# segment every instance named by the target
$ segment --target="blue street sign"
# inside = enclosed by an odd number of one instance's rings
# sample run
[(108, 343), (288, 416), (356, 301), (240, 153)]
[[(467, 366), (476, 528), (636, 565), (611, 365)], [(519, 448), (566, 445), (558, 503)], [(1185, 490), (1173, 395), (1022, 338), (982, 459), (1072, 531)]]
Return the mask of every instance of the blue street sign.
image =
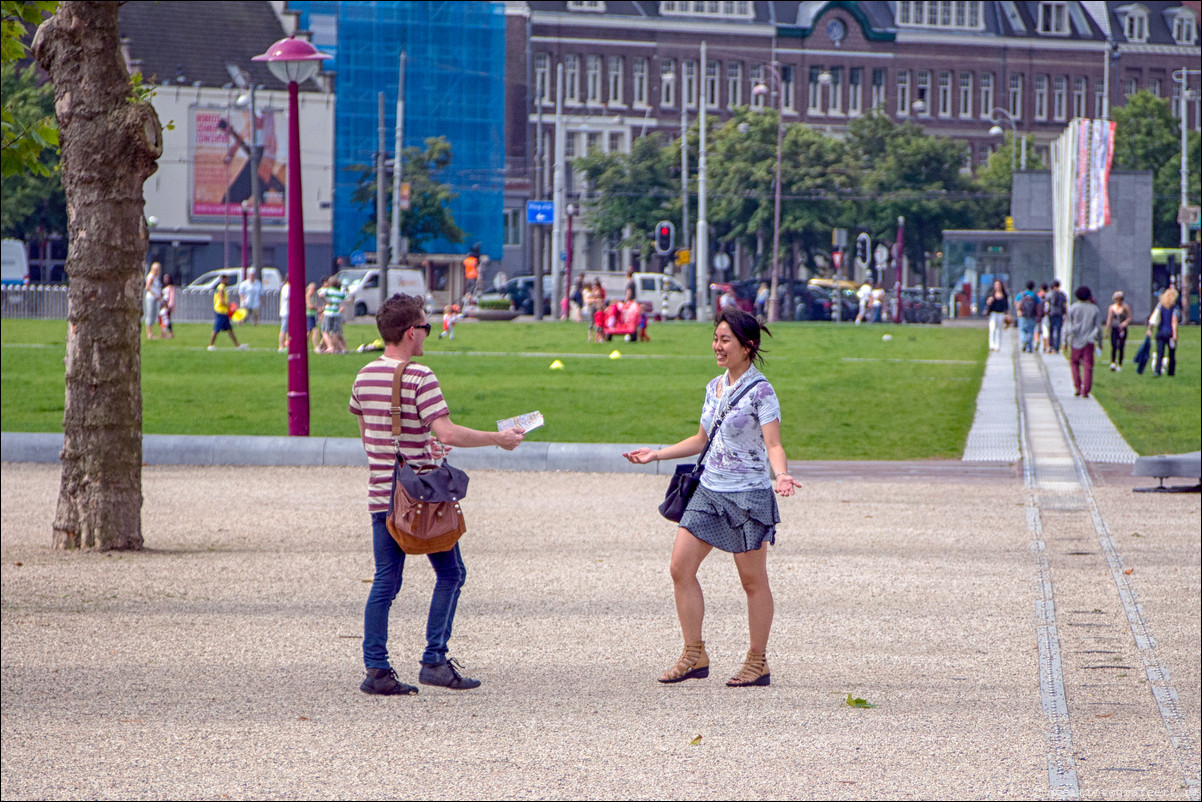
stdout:
[(527, 224), (552, 224), (554, 220), (554, 201), (527, 201), (526, 205), (527, 213)]
[(366, 254), (361, 250), (356, 250), (351, 253), (350, 260), (352, 265), (359, 266), (366, 264)]

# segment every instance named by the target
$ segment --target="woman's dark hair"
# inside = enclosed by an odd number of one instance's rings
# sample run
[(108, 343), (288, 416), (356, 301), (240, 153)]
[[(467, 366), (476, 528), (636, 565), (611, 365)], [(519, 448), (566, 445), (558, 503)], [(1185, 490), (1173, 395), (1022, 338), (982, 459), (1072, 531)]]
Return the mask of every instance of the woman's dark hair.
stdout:
[(763, 365), (763, 358), (761, 351), (761, 333), (772, 336), (767, 326), (762, 326), (753, 315), (735, 307), (727, 307), (720, 310), (715, 319), (715, 329), (723, 322), (727, 323), (736, 339), (741, 345), (749, 349), (749, 360), (753, 364)]
[(1074, 294), (1077, 299), (1081, 301), (1087, 301), (1092, 297), (1092, 293), (1090, 289), (1087, 285), (1081, 285), (1076, 290)]
[(419, 323), (423, 314), (423, 302), (420, 297), (396, 293), (386, 300), (381, 306), (376, 316), (377, 327), (381, 337), (386, 344), (395, 344), (400, 342), (406, 330)]
[(162, 286), (169, 286), (173, 284), (172, 278), (170, 274), (163, 274), (162, 279)]

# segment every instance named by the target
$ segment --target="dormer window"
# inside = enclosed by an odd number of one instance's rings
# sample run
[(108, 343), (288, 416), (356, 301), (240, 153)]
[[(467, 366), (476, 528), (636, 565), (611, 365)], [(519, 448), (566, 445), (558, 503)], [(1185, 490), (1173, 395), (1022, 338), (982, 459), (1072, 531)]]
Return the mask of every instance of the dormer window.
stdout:
[(1123, 29), (1126, 39), (1130, 42), (1146, 42), (1148, 34), (1147, 9), (1140, 5), (1129, 5), (1118, 9), (1123, 19)]
[(569, 0), (566, 7), (570, 11), (601, 13), (606, 12), (606, 4), (604, 0)]
[(1179, 45), (1194, 45), (1197, 41), (1197, 21), (1192, 10), (1182, 7), (1173, 9), (1169, 13), (1172, 18), (1172, 30), (1174, 41)]
[(1040, 2), (1038, 10), (1038, 30), (1040, 34), (1061, 35), (1069, 35), (1068, 13), (1067, 2)]
[(895, 20), (899, 26), (933, 28), (957, 30), (983, 30), (982, 2), (978, 0), (899, 0), (896, 5)]
[(713, 18), (742, 19), (750, 20), (754, 18), (752, 3), (747, 0), (707, 0), (700, 2), (696, 0), (662, 0), (659, 5), (659, 13), (664, 16), (693, 16)]

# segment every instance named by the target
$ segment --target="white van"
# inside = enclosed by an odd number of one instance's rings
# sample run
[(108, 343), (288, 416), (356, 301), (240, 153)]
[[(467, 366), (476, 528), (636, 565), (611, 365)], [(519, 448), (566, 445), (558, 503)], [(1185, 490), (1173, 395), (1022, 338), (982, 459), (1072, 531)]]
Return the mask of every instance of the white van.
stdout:
[[(695, 309), (693, 304), (691, 291), (673, 277), (662, 273), (636, 272), (632, 277), (635, 284), (636, 298), (651, 315), (662, 315), (665, 319), (676, 318), (684, 320), (691, 320), (695, 318)], [(623, 300), (627, 281), (624, 273), (585, 273), (585, 280), (591, 282), (594, 277), (599, 277), (606, 292), (607, 303)]]
[[(353, 317), (375, 315), (378, 310), (380, 294), (378, 269), (370, 269), (350, 293), (350, 306), (353, 311)], [(402, 293), (417, 296), (426, 299), (427, 310), (432, 306), (428, 295), (423, 272), (419, 270), (399, 268), (390, 268), (388, 272), (388, 294)]]
[(0, 263), (2, 263), (2, 285), (7, 286), (23, 285), (29, 273), (27, 255), (25, 243), (21, 240), (15, 239), (3, 239), (0, 245)]
[[(236, 289), (242, 278), (243, 268), (225, 268), (206, 272), (187, 285), (184, 289), (193, 290), (204, 290), (211, 291), (215, 289), (222, 275), (229, 275), (229, 287)], [(261, 269), (259, 276), (265, 291), (279, 291), (282, 281), (280, 272), (274, 268), (269, 267)]]

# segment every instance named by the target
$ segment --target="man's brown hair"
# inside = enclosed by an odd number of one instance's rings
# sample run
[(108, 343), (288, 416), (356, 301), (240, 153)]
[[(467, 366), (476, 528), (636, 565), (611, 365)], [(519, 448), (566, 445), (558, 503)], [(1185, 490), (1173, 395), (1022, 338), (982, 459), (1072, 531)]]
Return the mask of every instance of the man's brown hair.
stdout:
[(423, 302), (420, 297), (397, 293), (388, 298), (381, 306), (376, 316), (377, 328), (385, 344), (398, 344), (407, 330), (420, 322), (423, 315)]

